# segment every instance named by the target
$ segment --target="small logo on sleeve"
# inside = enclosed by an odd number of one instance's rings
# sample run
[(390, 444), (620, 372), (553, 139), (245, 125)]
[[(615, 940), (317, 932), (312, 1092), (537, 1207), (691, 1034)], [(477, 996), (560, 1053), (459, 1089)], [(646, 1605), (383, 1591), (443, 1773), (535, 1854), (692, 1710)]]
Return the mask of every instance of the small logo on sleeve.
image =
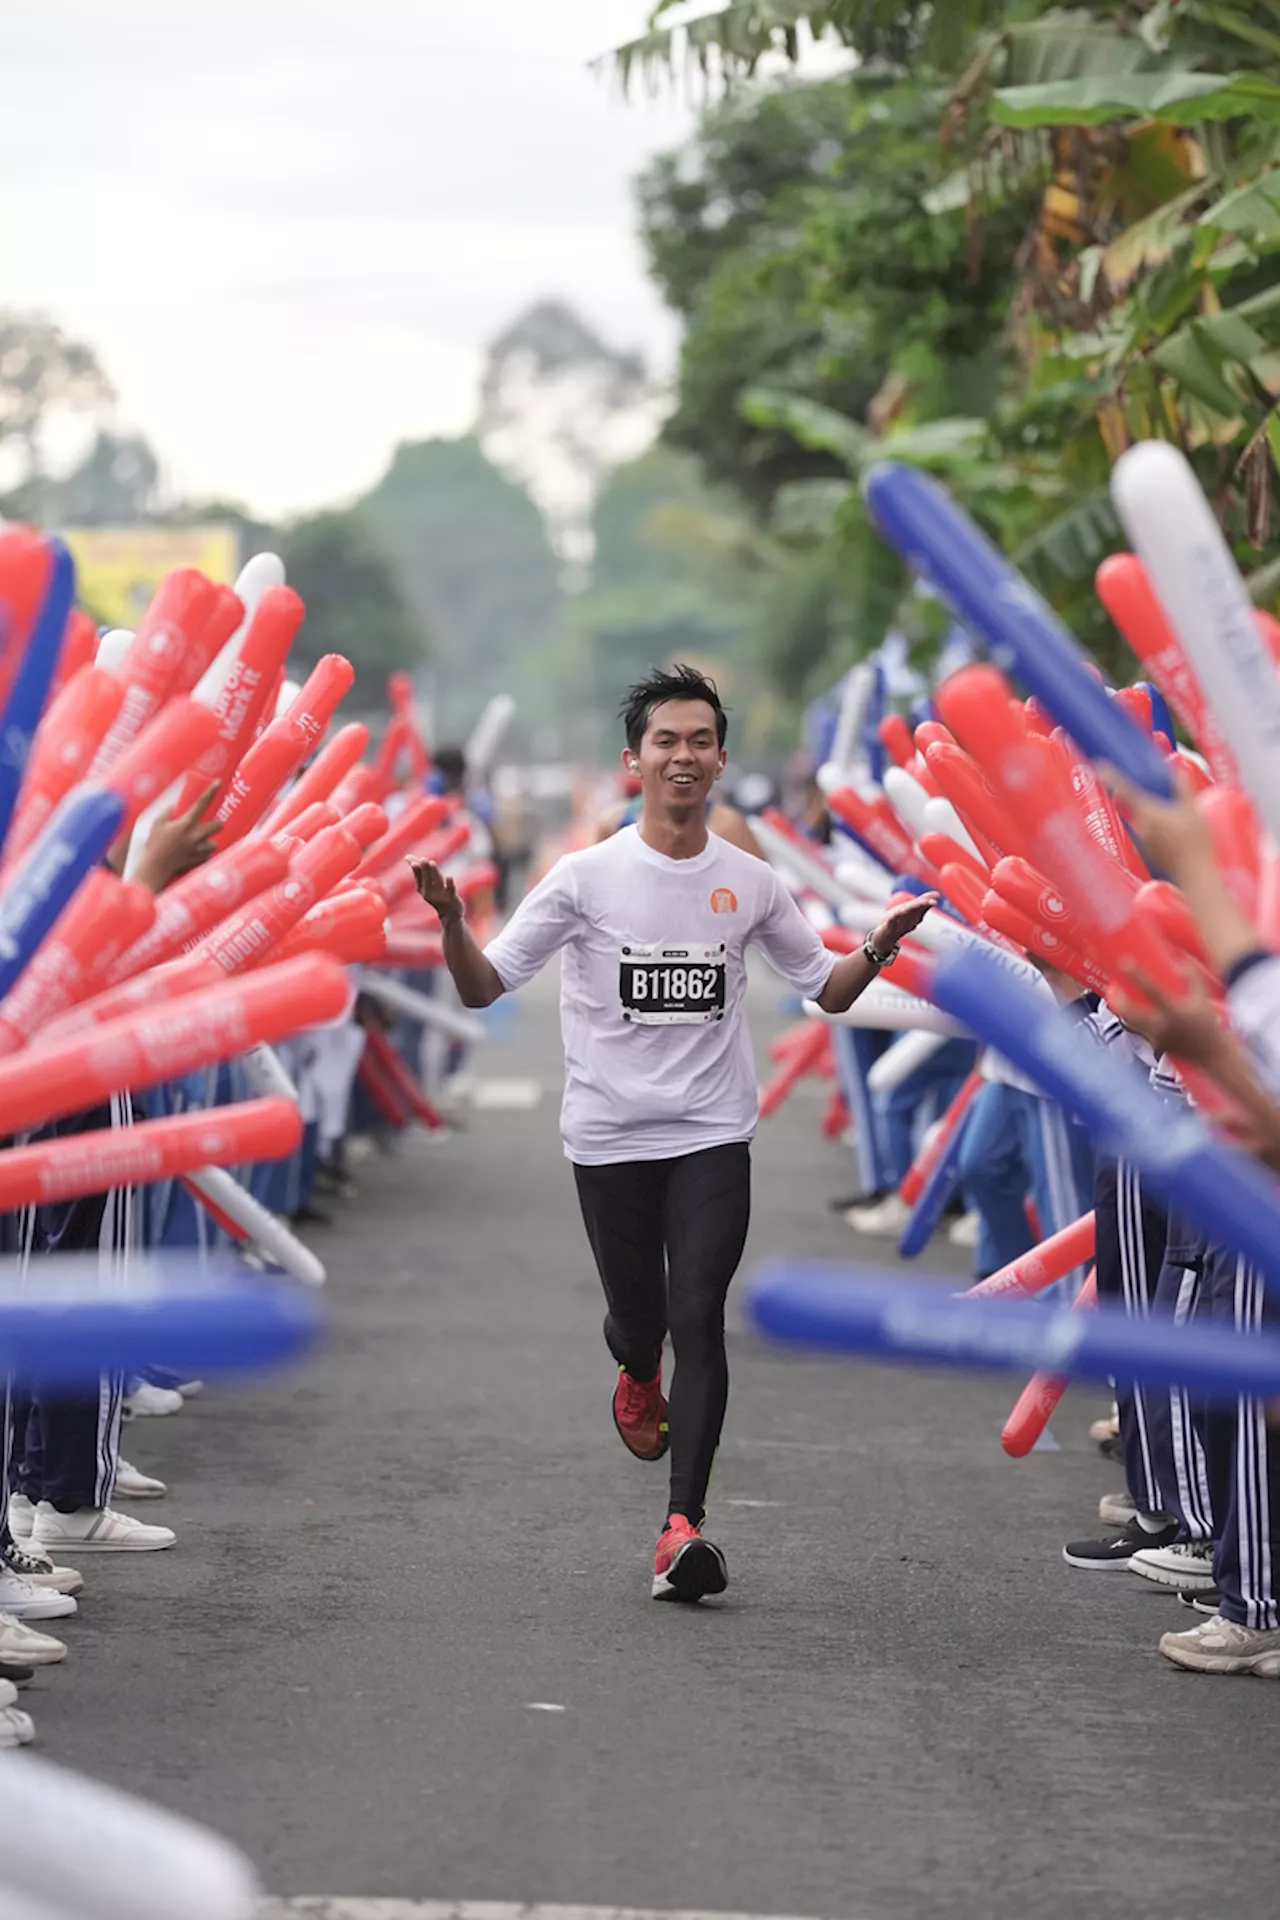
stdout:
[(734, 913), (738, 910), (738, 901), (733, 891), (727, 888), (720, 888), (712, 892), (710, 899), (712, 911), (717, 914)]

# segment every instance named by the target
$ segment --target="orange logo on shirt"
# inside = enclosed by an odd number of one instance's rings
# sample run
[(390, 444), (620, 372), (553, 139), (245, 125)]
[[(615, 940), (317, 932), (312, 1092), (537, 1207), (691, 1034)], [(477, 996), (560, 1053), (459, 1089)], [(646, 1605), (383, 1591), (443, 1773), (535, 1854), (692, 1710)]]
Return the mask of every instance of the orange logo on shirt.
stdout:
[(714, 890), (710, 899), (712, 910), (715, 914), (727, 913), (733, 913), (737, 911), (738, 903), (735, 895), (728, 887)]

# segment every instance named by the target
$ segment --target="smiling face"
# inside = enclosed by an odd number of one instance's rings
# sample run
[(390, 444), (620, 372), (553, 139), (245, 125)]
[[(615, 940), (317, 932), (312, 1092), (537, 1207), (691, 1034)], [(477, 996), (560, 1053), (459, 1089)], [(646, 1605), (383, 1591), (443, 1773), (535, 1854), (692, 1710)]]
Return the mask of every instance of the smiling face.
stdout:
[(718, 741), (716, 712), (707, 702), (695, 699), (667, 701), (653, 706), (638, 752), (628, 749), (623, 755), (624, 768), (640, 775), (645, 805), (675, 815), (704, 810), (708, 799), (725, 766), (726, 756)]

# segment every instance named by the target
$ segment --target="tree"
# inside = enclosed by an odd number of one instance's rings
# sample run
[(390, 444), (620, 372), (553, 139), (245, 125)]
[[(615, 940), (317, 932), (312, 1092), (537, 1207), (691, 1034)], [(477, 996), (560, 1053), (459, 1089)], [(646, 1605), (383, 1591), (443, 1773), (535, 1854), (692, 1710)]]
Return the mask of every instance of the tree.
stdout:
[(351, 707), (379, 711), (385, 706), (386, 677), (394, 670), (415, 671), (427, 657), (427, 636), (397, 584), (394, 570), (365, 517), (356, 510), (326, 511), (297, 521), (280, 533), (277, 544), (290, 582), (306, 603), (307, 617), (290, 656), (292, 669), (308, 670), (325, 652), (345, 654), (357, 672)]
[(502, 477), (473, 436), (400, 445), (384, 477), (359, 506), (390, 561), (401, 594), (434, 642), (432, 676), (440, 728), (453, 734), (466, 732), (495, 691), (509, 691), (538, 718), (545, 718), (555, 699), (538, 672), (560, 632), (561, 597), (556, 558), (539, 512), (522, 488)]

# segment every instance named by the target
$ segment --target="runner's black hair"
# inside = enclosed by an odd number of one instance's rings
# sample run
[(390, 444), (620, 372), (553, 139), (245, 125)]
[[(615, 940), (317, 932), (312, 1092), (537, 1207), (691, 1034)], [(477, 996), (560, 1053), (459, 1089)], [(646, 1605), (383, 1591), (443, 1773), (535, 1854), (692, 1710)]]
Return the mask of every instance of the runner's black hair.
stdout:
[(630, 688), (619, 710), (624, 723), (627, 745), (633, 751), (639, 750), (654, 707), (673, 700), (696, 700), (706, 702), (715, 712), (719, 747), (724, 748), (727, 732), (727, 717), (714, 682), (691, 666), (678, 664), (666, 670), (655, 669)]

